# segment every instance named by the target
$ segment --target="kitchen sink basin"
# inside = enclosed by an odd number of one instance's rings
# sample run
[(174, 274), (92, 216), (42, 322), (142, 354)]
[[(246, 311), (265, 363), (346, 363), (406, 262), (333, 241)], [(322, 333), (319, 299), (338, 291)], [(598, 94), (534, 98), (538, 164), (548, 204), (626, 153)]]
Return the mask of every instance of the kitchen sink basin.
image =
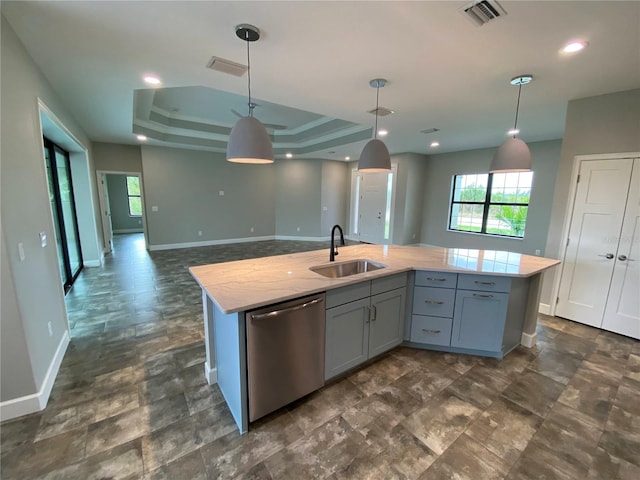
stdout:
[(367, 259), (359, 259), (342, 262), (326, 264), (308, 268), (312, 271), (328, 278), (340, 278), (357, 274), (378, 270), (386, 267), (387, 266)]

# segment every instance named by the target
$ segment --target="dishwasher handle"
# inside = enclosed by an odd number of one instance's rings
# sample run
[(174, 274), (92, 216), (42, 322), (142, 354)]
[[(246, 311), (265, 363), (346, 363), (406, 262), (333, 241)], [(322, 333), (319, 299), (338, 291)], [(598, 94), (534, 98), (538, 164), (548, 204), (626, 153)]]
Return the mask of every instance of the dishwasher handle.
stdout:
[(272, 318), (288, 313), (295, 311), (301, 310), (316, 304), (323, 302), (323, 297), (320, 297), (304, 303), (283, 309), (261, 314), (253, 315), (252, 313), (251, 318), (253, 320), (261, 320), (267, 318)]

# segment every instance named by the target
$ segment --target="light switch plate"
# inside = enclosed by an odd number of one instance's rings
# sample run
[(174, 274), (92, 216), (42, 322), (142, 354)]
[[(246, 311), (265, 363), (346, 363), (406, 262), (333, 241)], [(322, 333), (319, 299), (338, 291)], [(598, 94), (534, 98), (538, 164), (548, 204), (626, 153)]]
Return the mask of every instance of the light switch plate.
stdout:
[(46, 247), (47, 243), (47, 237), (46, 232), (40, 232), (39, 234), (41, 245), (42, 248)]
[(152, 212), (158, 212), (158, 206), (154, 205), (151, 208)]

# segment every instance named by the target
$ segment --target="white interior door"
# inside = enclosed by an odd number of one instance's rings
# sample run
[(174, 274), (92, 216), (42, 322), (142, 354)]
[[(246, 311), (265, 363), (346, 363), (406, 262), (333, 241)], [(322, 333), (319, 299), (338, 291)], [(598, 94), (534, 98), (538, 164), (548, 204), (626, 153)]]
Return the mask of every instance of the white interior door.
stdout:
[(390, 244), (391, 226), (391, 208), (394, 171), (391, 172), (369, 173), (357, 173), (360, 178), (359, 185), (358, 218), (358, 229), (359, 239), (364, 242), (376, 244)]
[(635, 159), (618, 248), (614, 260), (613, 276), (601, 328), (638, 339), (640, 339), (640, 184), (640, 159)]
[(101, 217), (103, 229), (104, 253), (110, 253), (112, 250), (112, 239), (113, 233), (112, 228), (110, 206), (108, 194), (107, 182), (106, 178), (107, 174), (103, 172), (97, 172), (98, 178), (98, 189), (101, 212)]
[(633, 159), (616, 159), (612, 160), (586, 160), (581, 162), (574, 206), (569, 233), (569, 243), (566, 249), (556, 311), (556, 315), (597, 327), (601, 327), (616, 260), (617, 247), (621, 232), (633, 163)]

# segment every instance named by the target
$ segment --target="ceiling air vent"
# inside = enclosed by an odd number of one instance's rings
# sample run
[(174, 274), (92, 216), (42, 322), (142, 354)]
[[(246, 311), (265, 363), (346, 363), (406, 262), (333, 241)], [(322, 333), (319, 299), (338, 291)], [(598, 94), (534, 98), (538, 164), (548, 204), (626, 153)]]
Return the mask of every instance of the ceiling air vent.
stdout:
[(390, 115), (395, 113), (395, 111), (384, 107), (379, 107), (376, 109), (374, 109), (367, 112), (374, 115), (378, 114), (377, 115), (382, 117)]
[(207, 68), (224, 73), (239, 77), (243, 76), (247, 71), (247, 66), (233, 62), (232, 61), (213, 56), (207, 65)]
[(440, 129), (436, 128), (426, 128), (428, 129), (421, 130), (420, 133), (427, 134), (434, 133), (440, 131)]
[(471, 2), (473, 3), (464, 7), (461, 11), (477, 26), (481, 26), (489, 22), (507, 14), (506, 10), (495, 0), (483, 0)]

